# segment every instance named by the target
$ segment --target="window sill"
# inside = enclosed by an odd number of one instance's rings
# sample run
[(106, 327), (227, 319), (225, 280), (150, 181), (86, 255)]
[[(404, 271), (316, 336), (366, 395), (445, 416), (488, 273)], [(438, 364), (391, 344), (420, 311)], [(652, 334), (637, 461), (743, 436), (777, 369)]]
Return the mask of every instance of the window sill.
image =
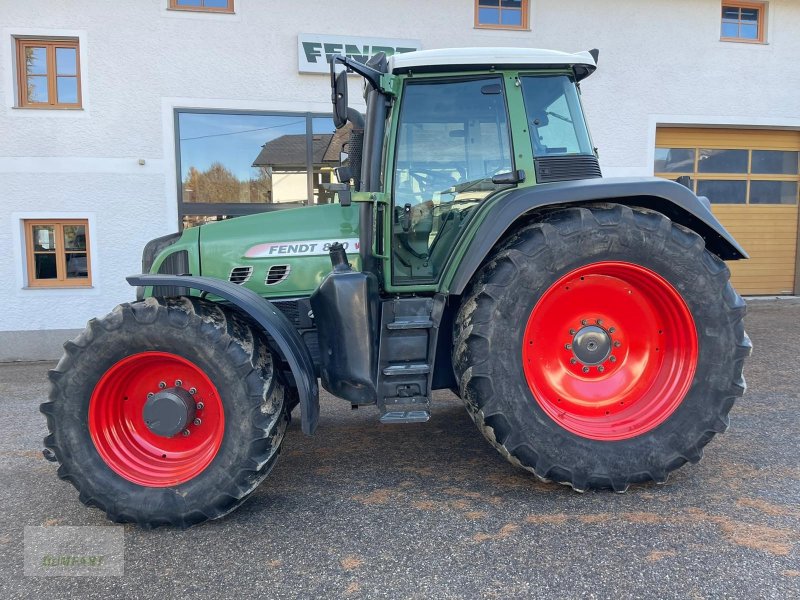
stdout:
[(182, 8), (168, 7), (166, 10), (173, 12), (181, 13), (212, 14), (231, 15), (236, 14), (235, 10), (224, 10), (226, 9), (215, 10), (191, 8)]
[(527, 32), (531, 32), (533, 30), (529, 27), (515, 27), (509, 26), (487, 25), (474, 25), (473, 29), (478, 30), (501, 31)]
[(35, 106), (13, 106), (12, 109), (17, 110), (23, 110), (46, 111), (82, 111), (85, 109), (82, 107), (69, 107), (41, 106), (43, 107)]
[(720, 38), (719, 42), (734, 43), (754, 45), (760, 45), (764, 46), (768, 45), (768, 41), (758, 40), (753, 40), (734, 38)]
[(80, 285), (68, 286), (64, 286), (23, 286), (22, 289), (27, 291), (34, 290), (38, 291), (39, 290), (90, 290), (95, 288), (91, 285)]

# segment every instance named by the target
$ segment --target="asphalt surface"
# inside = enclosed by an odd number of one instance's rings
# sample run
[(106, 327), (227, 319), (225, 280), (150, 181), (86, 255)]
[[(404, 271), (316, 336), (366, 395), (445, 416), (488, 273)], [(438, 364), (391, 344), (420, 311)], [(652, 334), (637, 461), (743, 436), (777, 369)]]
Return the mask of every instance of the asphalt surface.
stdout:
[(622, 495), (605, 492), (578, 494), (558, 485), (541, 483), (507, 463), (482, 438), (455, 396), (438, 394), (433, 417), (428, 424), (381, 426), (373, 409), (350, 410), (345, 402), (324, 394), (319, 432), (311, 439), (302, 435), (297, 419), (291, 425), (278, 466), (247, 503), (226, 518), (185, 531), (125, 529), (125, 573), (121, 578), (27, 577), (23, 575), (23, 525), (108, 525), (102, 512), (82, 506), (72, 485), (55, 478), (56, 467), (39, 454), (46, 424), (36, 408), (47, 394), (46, 363), (0, 365), (0, 597), (66, 598), (240, 597), (287, 598), (527, 598), (531, 597), (784, 598), (800, 598), (800, 374), (797, 341), (800, 337), (800, 304), (759, 302), (752, 305), (746, 322), (756, 349), (745, 370), (750, 390), (731, 412), (731, 429), (708, 445), (703, 462), (676, 471), (665, 486), (641, 485)]

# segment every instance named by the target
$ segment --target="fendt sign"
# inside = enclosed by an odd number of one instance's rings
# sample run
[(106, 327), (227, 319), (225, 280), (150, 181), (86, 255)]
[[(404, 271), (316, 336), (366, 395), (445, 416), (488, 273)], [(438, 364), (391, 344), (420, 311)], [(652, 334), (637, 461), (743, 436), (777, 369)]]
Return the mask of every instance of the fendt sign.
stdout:
[(398, 53), (410, 52), (421, 49), (421, 44), (419, 40), (332, 35), (322, 34), (298, 34), (298, 70), (302, 73), (329, 73), (329, 60), (336, 54), (342, 54), (361, 62), (365, 62), (373, 55), (379, 52), (383, 52), (388, 56)]

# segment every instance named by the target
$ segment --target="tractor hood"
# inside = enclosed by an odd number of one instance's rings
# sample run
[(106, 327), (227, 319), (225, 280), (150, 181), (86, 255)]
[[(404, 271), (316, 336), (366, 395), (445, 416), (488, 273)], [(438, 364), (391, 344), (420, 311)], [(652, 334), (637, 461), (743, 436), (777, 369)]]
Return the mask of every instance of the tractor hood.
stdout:
[(344, 244), (351, 263), (358, 269), (358, 209), (350, 206), (344, 207), (339, 204), (330, 204), (274, 211), (202, 225), (199, 234), (200, 274), (241, 284), (266, 297), (293, 297), (310, 295), (332, 268), (328, 252), (331, 243), (338, 242)]

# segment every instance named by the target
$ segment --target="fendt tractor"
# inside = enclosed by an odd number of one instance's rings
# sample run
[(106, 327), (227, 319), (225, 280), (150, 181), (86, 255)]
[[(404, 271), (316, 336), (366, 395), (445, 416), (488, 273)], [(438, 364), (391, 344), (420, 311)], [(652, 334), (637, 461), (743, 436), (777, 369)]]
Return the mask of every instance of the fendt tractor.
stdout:
[[(319, 385), (354, 407), (375, 406), (376, 422), (398, 424), (428, 421), (433, 390), (453, 390), (480, 431), (506, 459), (543, 480), (566, 484), (577, 490), (604, 489), (622, 492), (635, 482), (665, 482), (671, 471), (701, 458), (705, 444), (727, 428), (731, 404), (744, 392), (743, 363), (752, 348), (743, 326), (746, 305), (731, 286), (725, 261), (748, 258), (745, 252), (713, 215), (708, 201), (677, 182), (654, 178), (603, 178), (581, 105), (581, 83), (596, 70), (598, 51), (570, 53), (534, 49), (458, 48), (372, 56), (365, 64), (343, 55), (331, 59), (333, 118), (344, 144), (334, 180), (325, 184), (335, 202), (213, 222), (149, 241), (143, 250), (142, 274), (127, 277), (138, 298), (87, 324), (52, 372), (50, 399), (41, 406), (49, 428), (44, 455), (59, 464), (58, 475), (79, 489), (81, 502), (102, 509), (112, 521), (184, 527), (223, 516), (241, 504), (273, 469), (293, 409), (298, 406), (302, 432), (313, 435), (319, 416)], [(348, 105), (348, 72), (363, 77), (365, 115)]]

